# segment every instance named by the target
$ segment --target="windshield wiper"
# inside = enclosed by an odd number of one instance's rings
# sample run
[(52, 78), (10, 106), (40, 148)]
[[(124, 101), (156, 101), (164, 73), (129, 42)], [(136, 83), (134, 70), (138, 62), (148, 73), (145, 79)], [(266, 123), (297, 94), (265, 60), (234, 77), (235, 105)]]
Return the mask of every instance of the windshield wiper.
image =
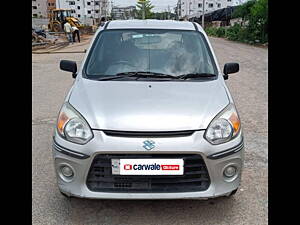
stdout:
[(134, 72), (128, 72), (124, 73), (121, 73), (114, 75), (105, 76), (102, 78), (97, 79), (97, 80), (102, 81), (108, 80), (112, 80), (120, 78), (130, 77), (135, 75)]
[(203, 73), (190, 73), (188, 74), (183, 74), (178, 76), (179, 79), (181, 79), (185, 80), (191, 78), (196, 78), (211, 77), (215, 77), (216, 75), (217, 74)]
[(122, 78), (132, 77), (141, 78), (163, 78), (180, 79), (176, 76), (175, 76), (167, 74), (151, 72), (140, 71), (138, 72), (128, 72), (118, 73), (115, 75), (110, 77), (106, 77), (98, 79), (99, 80), (103, 81), (104, 80), (112, 80)]

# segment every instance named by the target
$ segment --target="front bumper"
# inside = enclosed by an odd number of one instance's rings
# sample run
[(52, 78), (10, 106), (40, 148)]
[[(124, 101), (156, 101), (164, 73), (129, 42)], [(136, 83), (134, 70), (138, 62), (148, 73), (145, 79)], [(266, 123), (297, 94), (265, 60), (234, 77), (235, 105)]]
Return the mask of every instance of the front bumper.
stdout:
[[(203, 137), (204, 131), (195, 131), (192, 135), (181, 137), (150, 138), (156, 142), (156, 148), (150, 151), (143, 149), (143, 142), (148, 138), (140, 138), (130, 137), (130, 138), (110, 136), (106, 135), (103, 131), (94, 131), (94, 137), (90, 142), (85, 145), (78, 145), (62, 139), (56, 132), (54, 136), (53, 154), (56, 174), (57, 174), (57, 180), (60, 191), (68, 195), (85, 198), (106, 199), (200, 199), (212, 198), (220, 196), (229, 195), (233, 190), (237, 189), (240, 183), (244, 157), (243, 140), (242, 132), (230, 142), (214, 146), (207, 142)], [(210, 179), (210, 185), (207, 190), (196, 192), (155, 193), (126, 193), (94, 192), (89, 190), (86, 184), (88, 173), (94, 157), (98, 154), (150, 154), (197, 154), (201, 155), (206, 165)], [(74, 178), (70, 181), (62, 178), (58, 171), (62, 165), (69, 165), (74, 171)], [(232, 179), (225, 178), (223, 174), (224, 168), (229, 165), (234, 165), (237, 169), (237, 175)]]

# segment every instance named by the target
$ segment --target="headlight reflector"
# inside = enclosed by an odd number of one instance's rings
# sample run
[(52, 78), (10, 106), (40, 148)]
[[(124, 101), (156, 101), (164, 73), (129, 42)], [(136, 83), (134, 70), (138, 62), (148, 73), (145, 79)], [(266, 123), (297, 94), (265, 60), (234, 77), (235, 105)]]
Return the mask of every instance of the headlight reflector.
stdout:
[(224, 140), (228, 140), (231, 138), (233, 131), (231, 124), (225, 119), (224, 119), (221, 118), (214, 121), (213, 122), (209, 127), (206, 135), (207, 139), (216, 144), (217, 144), (220, 142), (224, 142)]
[(78, 144), (84, 144), (86, 143), (93, 138), (93, 134), (88, 124), (85, 120), (69, 103), (65, 103), (61, 109), (57, 122), (57, 130), (60, 135), (61, 136), (67, 140)]
[(237, 111), (236, 110), (233, 104), (230, 104), (216, 116), (209, 125), (204, 135), (205, 139), (211, 143), (212, 144), (219, 144), (224, 143), (230, 140), (236, 136), (239, 133), (240, 129), (240, 122)]

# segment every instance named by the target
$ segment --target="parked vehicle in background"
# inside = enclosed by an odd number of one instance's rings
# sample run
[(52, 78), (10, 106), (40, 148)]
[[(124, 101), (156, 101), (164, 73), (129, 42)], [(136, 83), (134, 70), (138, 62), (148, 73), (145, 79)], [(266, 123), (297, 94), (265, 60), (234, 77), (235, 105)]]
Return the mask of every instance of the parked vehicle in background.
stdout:
[(64, 21), (65, 21), (69, 22), (71, 26), (75, 26), (79, 29), (81, 29), (85, 26), (79, 21), (79, 19), (72, 16), (71, 14), (71, 10), (63, 9), (54, 9), (52, 10), (51, 10), (50, 14), (48, 27), (50, 31), (55, 32), (62, 32), (63, 30), (63, 25)]
[(198, 24), (189, 22), (149, 20), (133, 20), (131, 21), (112, 21), (99, 28), (85, 57), (78, 71), (76, 62), (65, 60), (60, 61), (60, 69), (72, 72), (72, 77), (76, 79), (60, 110), (53, 138), (53, 156), (59, 190), (66, 196), (73, 196), (86, 198), (129, 199), (181, 199), (191, 198), (204, 199), (235, 194), (240, 184), (244, 154), (243, 136), (240, 119), (232, 98), (224, 80), (228, 79), (228, 74), (239, 72), (239, 65), (235, 63), (226, 63), (222, 72), (219, 67), (215, 54), (205, 33)]

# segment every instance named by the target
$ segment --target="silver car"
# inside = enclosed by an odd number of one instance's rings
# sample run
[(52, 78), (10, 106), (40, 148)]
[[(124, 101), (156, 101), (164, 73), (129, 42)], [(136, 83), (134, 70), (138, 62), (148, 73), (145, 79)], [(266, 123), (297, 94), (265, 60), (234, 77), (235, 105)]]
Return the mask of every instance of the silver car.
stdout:
[(59, 190), (66, 196), (101, 199), (180, 199), (187, 198), (204, 199), (222, 196), (231, 196), (236, 192), (240, 184), (244, 151), (243, 136), (239, 116), (224, 80), (228, 79), (228, 74), (238, 72), (240, 66), (236, 63), (226, 63), (222, 72), (210, 43), (204, 31), (198, 24), (190, 22), (147, 20), (109, 21), (96, 32), (79, 70), (74, 62), (63, 59), (60, 63), (60, 69), (71, 72), (75, 81), (60, 110), (53, 138), (53, 155)]

